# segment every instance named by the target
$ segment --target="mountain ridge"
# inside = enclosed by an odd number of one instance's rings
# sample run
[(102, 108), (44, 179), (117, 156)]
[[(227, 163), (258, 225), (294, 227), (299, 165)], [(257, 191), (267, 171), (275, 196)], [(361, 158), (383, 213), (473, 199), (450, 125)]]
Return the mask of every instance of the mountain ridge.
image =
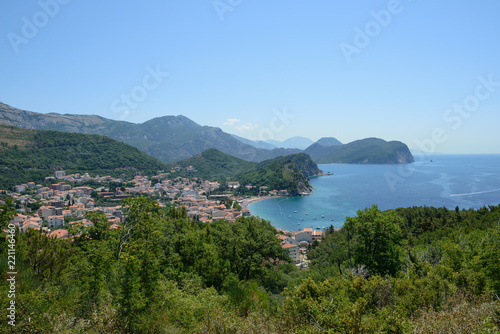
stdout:
[[(216, 127), (202, 126), (182, 115), (174, 116), (161, 116), (139, 124), (123, 121), (112, 120), (96, 115), (83, 115), (61, 114), (54, 113), (44, 114), (18, 109), (0, 102), (0, 124), (9, 125), (30, 129), (63, 131), (64, 132), (103, 135), (133, 146), (165, 163), (169, 163), (186, 159), (196, 155), (208, 149), (213, 148), (225, 153), (244, 160), (258, 162), (281, 156), (300, 153), (308, 153), (316, 163), (408, 163), (414, 161), (413, 157), (405, 144), (400, 142), (382, 142), (367, 144), (366, 139), (363, 145), (357, 141), (346, 144), (342, 144), (334, 138), (323, 138), (309, 146), (305, 150), (294, 148), (256, 148), (251, 143), (239, 140), (237, 136), (229, 134)], [(309, 139), (302, 137), (291, 137), (297, 139)]]
[(108, 119), (98, 115), (44, 114), (19, 109), (0, 102), (0, 124), (16, 126), (23, 128), (43, 130), (53, 130), (67, 132), (104, 135), (136, 147), (142, 151), (149, 154), (166, 163), (181, 160), (193, 156), (210, 148), (215, 148), (242, 159), (253, 161), (260, 161), (284, 154), (281, 150), (275, 152), (262, 149), (257, 149), (247, 144), (241, 142), (224, 132), (219, 128), (199, 125), (185, 116), (162, 116), (139, 124)]

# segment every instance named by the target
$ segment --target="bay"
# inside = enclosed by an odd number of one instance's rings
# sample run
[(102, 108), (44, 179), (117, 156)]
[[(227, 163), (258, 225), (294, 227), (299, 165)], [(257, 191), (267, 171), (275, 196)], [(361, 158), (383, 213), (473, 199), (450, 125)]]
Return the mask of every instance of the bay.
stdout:
[(270, 221), (273, 226), (284, 230), (293, 231), (307, 227), (320, 228), (330, 226), (339, 227), (343, 225), (345, 217), (354, 216), (358, 210), (377, 205), (379, 209), (386, 210), (400, 207), (427, 206), (467, 209), (500, 204), (500, 155), (434, 155), (432, 156), (415, 157), (416, 163), (404, 165), (355, 165), (341, 164), (319, 165), (320, 170), (334, 174), (311, 178), (310, 182), (315, 189), (310, 196), (273, 198), (253, 203), (249, 207), (252, 214)]

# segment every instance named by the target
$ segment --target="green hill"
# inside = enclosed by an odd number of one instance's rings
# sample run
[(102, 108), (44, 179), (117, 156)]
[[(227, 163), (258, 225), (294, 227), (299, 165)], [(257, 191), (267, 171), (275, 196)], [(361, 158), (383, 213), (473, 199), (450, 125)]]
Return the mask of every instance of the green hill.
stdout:
[[(214, 149), (209, 149), (193, 157), (174, 163), (168, 165), (169, 169), (177, 166), (182, 168), (178, 175), (185, 176), (195, 176), (204, 179), (209, 179), (221, 182), (237, 181), (243, 185), (251, 184), (257, 187), (264, 186), (268, 186), (270, 190), (287, 190), (292, 194), (296, 195), (302, 192), (310, 192), (312, 189), (307, 179), (309, 176), (322, 175), (323, 173), (307, 154), (302, 153), (289, 155), (266, 160), (260, 163), (250, 162), (240, 159), (234, 157)], [(185, 168), (191, 166), (197, 171), (195, 172), (187, 172)]]
[(251, 184), (257, 187), (264, 186), (268, 186), (270, 190), (287, 190), (292, 195), (299, 195), (300, 193), (313, 191), (307, 177), (324, 174), (307, 154), (301, 153), (267, 160), (259, 163), (256, 169), (237, 175), (237, 179), (242, 185)]
[[(257, 167), (258, 163), (246, 161), (221, 152), (216, 149), (209, 149), (190, 158), (174, 163), (169, 164), (168, 167), (170, 168), (178, 166), (185, 170), (186, 167), (192, 166), (197, 171), (195, 175), (203, 179), (209, 179), (221, 181), (230, 181), (237, 175), (251, 170)], [(187, 175), (188, 171), (181, 174)]]
[(332, 146), (324, 146), (316, 142), (304, 151), (309, 154), (314, 161), (319, 164), (336, 163), (367, 164), (386, 164), (409, 163), (414, 162), (414, 158), (408, 148), (404, 143), (397, 141), (392, 141), (388, 142), (382, 139), (376, 138), (368, 138), (359, 140), (347, 144)]
[(79, 134), (51, 131), (28, 130), (9, 126), (0, 126), (0, 188), (5, 189), (14, 185), (30, 181), (39, 182), (57, 170), (75, 171), (118, 176), (122, 173), (129, 175), (136, 171), (150, 174), (166, 168), (164, 164), (133, 147), (104, 136)]

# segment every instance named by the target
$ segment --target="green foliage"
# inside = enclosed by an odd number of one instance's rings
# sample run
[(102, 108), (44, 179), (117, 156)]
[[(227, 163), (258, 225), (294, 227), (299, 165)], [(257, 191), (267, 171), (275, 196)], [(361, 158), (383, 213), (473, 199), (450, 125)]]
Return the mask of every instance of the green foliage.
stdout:
[(358, 211), (356, 217), (347, 218), (346, 223), (344, 227), (347, 231), (350, 245), (348, 246), (351, 250), (355, 265), (361, 266), (362, 265), (366, 266), (370, 273), (395, 275), (399, 270), (402, 264), (401, 231), (402, 219), (393, 212), (383, 214), (375, 205), (370, 208)]
[(270, 190), (287, 190), (292, 195), (298, 195), (302, 192), (312, 190), (307, 177), (321, 173), (317, 166), (307, 154), (295, 154), (287, 156), (275, 158), (259, 163), (256, 169), (239, 175), (235, 178), (243, 185), (251, 184), (258, 188), (262, 186), (268, 186)]
[[(270, 190), (288, 190), (291, 195), (298, 195), (300, 192), (312, 190), (307, 177), (322, 174), (318, 167), (311, 159), (308, 155), (301, 153), (266, 160), (260, 163), (250, 162), (242, 160), (221, 152), (215, 149), (210, 149), (191, 158), (175, 163), (170, 164), (169, 168), (177, 166), (183, 168), (176, 174), (187, 177), (194, 176), (204, 179), (209, 179), (218, 181), (224, 184), (231, 181), (238, 181), (242, 186), (235, 191), (240, 194), (248, 194), (257, 195), (259, 191), (259, 186), (268, 186)], [(197, 171), (195, 172), (186, 172), (185, 167), (193, 166)], [(254, 190), (248, 191), (244, 186), (248, 184), (255, 186)]]
[[(177, 166), (182, 168), (178, 175), (187, 177), (194, 176), (207, 180), (230, 181), (237, 175), (253, 169), (257, 166), (257, 162), (251, 162), (243, 160), (221, 152), (216, 149), (209, 149), (190, 158), (174, 163), (169, 164), (168, 167), (171, 168)], [(192, 165), (196, 172), (188, 172), (184, 169)]]
[[(55, 239), (34, 230), (16, 236), (16, 304), (17, 314), (16, 331), (21, 332), (73, 333), (403, 333), (496, 333), (500, 331), (499, 271), (500, 232), (499, 228), (500, 206), (471, 210), (452, 210), (429, 208), (408, 208), (382, 212), (375, 207), (359, 211), (357, 217), (349, 218), (343, 229), (336, 231), (331, 227), (322, 241), (316, 244), (309, 254), (312, 259), (310, 271), (298, 271), (281, 247), (274, 228), (268, 222), (252, 217), (239, 219), (234, 223), (223, 221), (205, 224), (188, 219), (184, 207), (160, 208), (156, 202), (144, 197), (124, 200), (126, 219), (120, 229), (110, 229), (103, 214), (89, 214), (93, 227), (71, 229), (72, 239)], [(3, 221), (8, 221), (12, 215), (12, 203), (7, 202), (0, 213)], [(7, 304), (7, 283), (0, 286), (0, 303)], [(7, 259), (0, 256), (0, 271), (7, 272)], [(0, 326), (2, 332), (10, 330), (4, 321)], [(1, 242), (2, 254), (6, 254), (7, 243)]]
[[(286, 284), (275, 263), (289, 260), (275, 235), (277, 231), (266, 222), (252, 217), (241, 219), (234, 223), (223, 221), (211, 224), (204, 224), (188, 219), (185, 207), (160, 208), (157, 203), (144, 197), (124, 200), (126, 219), (119, 229), (109, 229), (109, 224), (103, 214), (91, 213), (87, 217), (95, 224), (87, 228), (82, 226), (69, 229), (73, 239), (55, 239), (33, 229), (21, 235), (16, 245), (23, 272), (18, 282), (20, 286), (17, 300), (20, 308), (39, 313), (31, 322), (25, 312), (19, 312), (18, 330), (58, 332), (65, 330), (72, 332), (155, 332), (168, 331), (191, 332), (207, 319), (214, 308), (236, 317), (244, 316), (270, 307), (269, 291), (280, 292)], [(36, 291), (36, 301), (28, 301)], [(0, 269), (6, 269), (6, 264), (0, 261)], [(12, 217), (2, 210), (6, 220)], [(95, 316), (102, 312), (102, 319)], [(52, 303), (52, 307), (47, 308), (47, 303)], [(4, 293), (1, 302), (7, 297)]]
[(0, 204), (0, 233), (3, 233), (3, 229), (7, 228), (8, 222), (13, 219), (16, 214), (13, 198), (9, 197), (5, 200), (5, 204)]

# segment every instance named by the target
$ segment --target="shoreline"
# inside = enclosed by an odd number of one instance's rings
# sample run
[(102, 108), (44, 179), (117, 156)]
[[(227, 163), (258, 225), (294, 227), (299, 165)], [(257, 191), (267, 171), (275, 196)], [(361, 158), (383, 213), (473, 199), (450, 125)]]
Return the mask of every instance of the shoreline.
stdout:
[(245, 208), (250, 210), (249, 207), (252, 204), (263, 200), (277, 198), (282, 198), (285, 196), (269, 196), (263, 197), (265, 196), (260, 196), (258, 197), (252, 197), (247, 199), (243, 199), (241, 203), (242, 208)]

